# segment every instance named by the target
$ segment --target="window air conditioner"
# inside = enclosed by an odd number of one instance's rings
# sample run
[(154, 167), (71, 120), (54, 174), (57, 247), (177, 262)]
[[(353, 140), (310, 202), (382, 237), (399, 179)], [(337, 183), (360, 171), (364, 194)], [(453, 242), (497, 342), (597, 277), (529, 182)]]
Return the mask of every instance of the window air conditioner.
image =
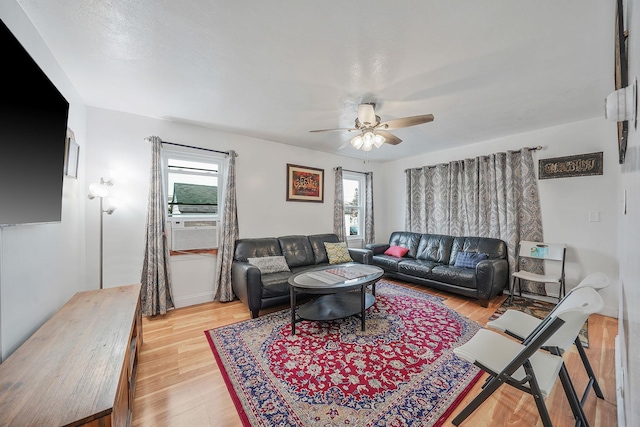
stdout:
[(210, 249), (218, 247), (217, 230), (217, 225), (216, 221), (204, 220), (180, 220), (171, 222), (171, 250), (176, 251), (198, 249)]

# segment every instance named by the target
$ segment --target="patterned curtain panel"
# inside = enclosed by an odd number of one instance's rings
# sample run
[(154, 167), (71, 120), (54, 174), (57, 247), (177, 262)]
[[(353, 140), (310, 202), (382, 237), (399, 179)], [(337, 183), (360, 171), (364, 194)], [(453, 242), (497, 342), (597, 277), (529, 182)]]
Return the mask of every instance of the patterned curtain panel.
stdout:
[(342, 167), (336, 167), (334, 170), (334, 210), (333, 215), (334, 219), (333, 224), (333, 231), (338, 237), (339, 241), (346, 242), (346, 235), (344, 215), (344, 206), (343, 183), (343, 172)]
[(228, 302), (233, 300), (234, 296), (231, 284), (231, 268), (234, 254), (235, 242), (239, 236), (239, 230), (237, 214), (236, 184), (235, 165), (235, 159), (237, 155), (235, 151), (230, 149), (227, 162), (224, 196), (224, 204), (221, 223), (219, 229), (219, 241), (216, 268), (216, 272), (214, 280), (214, 299), (223, 302)]
[[(542, 225), (537, 182), (531, 149), (525, 148), (518, 151), (511, 151), (433, 166), (406, 170), (406, 229), (413, 232), (459, 236), (474, 236), (500, 238), (506, 242), (509, 250), (509, 264), (511, 273), (515, 268), (517, 247), (520, 240), (543, 241)], [(529, 292), (545, 295), (544, 285), (536, 283), (523, 283), (523, 288)], [(538, 260), (527, 260), (530, 264), (520, 268), (543, 273), (543, 264)]]
[(147, 316), (153, 316), (159, 314), (165, 314), (167, 310), (174, 307), (171, 288), (169, 250), (166, 231), (167, 199), (164, 192), (161, 157), (161, 149), (162, 141), (158, 136), (149, 137), (152, 147), (152, 159), (150, 175), (150, 185), (148, 201), (148, 208), (146, 222), (146, 242), (144, 260), (141, 279), (141, 300), (143, 313)]
[(375, 243), (374, 211), (373, 190), (373, 172), (369, 172), (365, 174), (365, 231), (364, 229), (365, 237), (365, 245)]

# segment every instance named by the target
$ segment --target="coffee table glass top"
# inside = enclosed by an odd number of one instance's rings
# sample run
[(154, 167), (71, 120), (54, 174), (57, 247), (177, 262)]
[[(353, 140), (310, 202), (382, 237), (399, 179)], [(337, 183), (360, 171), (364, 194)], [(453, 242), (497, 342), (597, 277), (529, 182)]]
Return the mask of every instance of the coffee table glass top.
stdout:
[(326, 288), (355, 287), (359, 286), (364, 282), (368, 282), (382, 275), (383, 270), (378, 267), (369, 265), (352, 263), (327, 266), (306, 271), (291, 277), (289, 281), (292, 286), (309, 289), (318, 288)]

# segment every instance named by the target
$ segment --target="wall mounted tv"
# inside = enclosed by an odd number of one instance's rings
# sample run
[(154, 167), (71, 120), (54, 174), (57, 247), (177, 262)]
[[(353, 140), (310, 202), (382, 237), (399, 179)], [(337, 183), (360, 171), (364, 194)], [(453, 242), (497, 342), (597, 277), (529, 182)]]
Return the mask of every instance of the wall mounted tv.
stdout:
[(69, 104), (6, 26), (4, 22), (0, 22), (0, 43), (3, 61), (1, 82), (3, 87), (0, 98), (0, 225), (26, 224), (60, 222), (61, 218), (66, 133)]

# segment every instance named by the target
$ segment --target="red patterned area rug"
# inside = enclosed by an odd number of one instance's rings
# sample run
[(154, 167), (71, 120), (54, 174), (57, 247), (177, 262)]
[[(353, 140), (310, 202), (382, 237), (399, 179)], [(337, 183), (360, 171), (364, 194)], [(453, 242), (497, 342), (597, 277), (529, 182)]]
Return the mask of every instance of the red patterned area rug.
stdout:
[(205, 332), (244, 426), (440, 426), (480, 377), (481, 373), (478, 368), (456, 357), (452, 350), (471, 338), (481, 326), (445, 306), (441, 298), (381, 281), (376, 286), (376, 303), (367, 311), (366, 331), (360, 331), (360, 319), (355, 317), (329, 322), (302, 321), (296, 325), (296, 335), (291, 335), (289, 309)]

